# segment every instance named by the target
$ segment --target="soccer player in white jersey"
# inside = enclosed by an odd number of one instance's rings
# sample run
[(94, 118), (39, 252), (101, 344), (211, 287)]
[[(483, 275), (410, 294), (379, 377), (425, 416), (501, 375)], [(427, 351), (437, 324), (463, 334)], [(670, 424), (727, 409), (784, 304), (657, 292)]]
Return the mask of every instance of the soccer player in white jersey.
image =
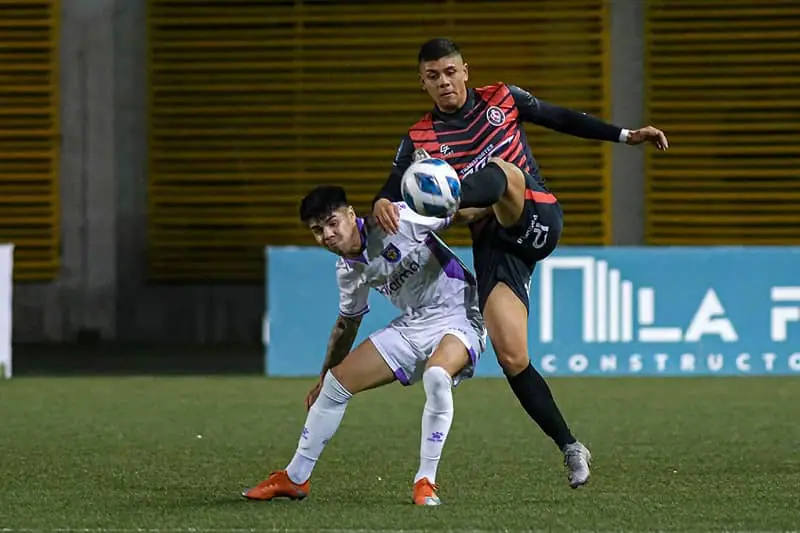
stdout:
[[(405, 386), (422, 379), (426, 397), (423, 411), (419, 469), (414, 479), (412, 499), (416, 505), (439, 505), (435, 473), (452, 421), (454, 411), (452, 389), (461, 379), (472, 377), (479, 354), (485, 349), (485, 335), (474, 277), (434, 233), (450, 224), (451, 220), (421, 216), (399, 203), (399, 231), (392, 235), (386, 233), (370, 218), (358, 218), (347, 200), (345, 191), (339, 186), (322, 186), (311, 191), (301, 202), (300, 217), (310, 229), (319, 245), (340, 256), (336, 265), (339, 294), (339, 314), (331, 335), (319, 382), (305, 397), (309, 412), (294, 456), (284, 470), (273, 472), (268, 479), (243, 493), (248, 499), (269, 500), (278, 497), (301, 499), (309, 494), (311, 472), (324, 447), (335, 433), (342, 419), (348, 402), (354, 394), (398, 380)], [(368, 294), (371, 287), (386, 297), (403, 313), (387, 326), (375, 332), (351, 352), (362, 317), (369, 310)]]

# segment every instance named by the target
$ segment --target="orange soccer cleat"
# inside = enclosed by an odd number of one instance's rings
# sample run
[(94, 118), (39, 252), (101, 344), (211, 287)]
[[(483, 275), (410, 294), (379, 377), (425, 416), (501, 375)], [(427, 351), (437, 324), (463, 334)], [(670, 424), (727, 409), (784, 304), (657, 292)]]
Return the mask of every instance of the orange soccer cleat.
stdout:
[(310, 493), (310, 481), (308, 480), (301, 484), (297, 484), (292, 481), (285, 470), (270, 473), (269, 478), (259, 484), (255, 487), (245, 490), (241, 495), (247, 499), (268, 501), (277, 498), (288, 498), (292, 500), (302, 500)]
[(428, 478), (422, 478), (414, 484), (412, 495), (413, 504), (420, 506), (436, 506), (442, 504), (436, 493), (438, 489), (438, 485), (430, 482)]

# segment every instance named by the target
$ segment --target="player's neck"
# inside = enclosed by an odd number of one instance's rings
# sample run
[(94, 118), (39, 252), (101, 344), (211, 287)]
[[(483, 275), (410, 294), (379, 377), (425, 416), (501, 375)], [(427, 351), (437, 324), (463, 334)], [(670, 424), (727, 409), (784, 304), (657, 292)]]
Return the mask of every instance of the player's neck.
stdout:
[(360, 242), (350, 247), (348, 252), (344, 254), (344, 257), (351, 259), (359, 257), (361, 254), (363, 249)]
[(365, 238), (364, 231), (365, 231), (363, 219), (357, 219), (356, 227), (352, 234), (350, 245), (347, 252), (344, 255), (345, 258), (352, 258), (359, 257), (363, 252), (365, 245)]
[(446, 110), (441, 108), (437, 105), (435, 107), (437, 112), (443, 115), (452, 116), (456, 115), (462, 112), (467, 106), (470, 101), (470, 97), (471, 93), (469, 89), (467, 89), (463, 101), (458, 103), (453, 109)]

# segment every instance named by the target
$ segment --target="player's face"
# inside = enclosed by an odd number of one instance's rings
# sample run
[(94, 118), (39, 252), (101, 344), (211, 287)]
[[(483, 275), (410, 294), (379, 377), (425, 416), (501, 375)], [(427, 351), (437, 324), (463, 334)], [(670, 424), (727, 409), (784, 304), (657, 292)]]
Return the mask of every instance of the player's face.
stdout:
[(353, 208), (348, 206), (339, 208), (323, 219), (310, 221), (309, 227), (319, 245), (340, 256), (346, 255), (357, 254), (361, 247), (361, 240)]
[(466, 102), (467, 96), (468, 66), (460, 55), (453, 55), (433, 61), (429, 61), (420, 63), (420, 78), (423, 87), (433, 100), (439, 109), (446, 112), (454, 112), (461, 108)]

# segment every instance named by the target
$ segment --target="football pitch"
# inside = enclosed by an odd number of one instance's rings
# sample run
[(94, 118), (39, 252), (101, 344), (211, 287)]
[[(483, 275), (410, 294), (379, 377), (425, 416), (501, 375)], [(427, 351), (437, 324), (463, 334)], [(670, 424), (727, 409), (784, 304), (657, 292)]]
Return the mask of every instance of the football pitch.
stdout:
[(339, 431), (324, 452), (312, 479), (311, 496), (302, 502), (248, 502), (238, 493), (289, 462), (306, 413), (301, 402), (312, 381), (247, 377), (98, 377), (94, 378), (21, 378), (0, 383), (0, 530), (184, 531), (231, 530), (266, 531), (476, 531), (587, 530), (600, 531), (798, 530), (800, 520), (800, 380), (788, 378), (558, 379), (550, 382), (574, 430), (594, 453), (593, 479), (587, 487), (574, 491), (568, 487), (559, 452), (526, 417), (503, 380), (485, 378), (465, 383), (455, 391), (456, 415), (439, 471), (441, 508), (416, 508), (410, 504), (410, 488), (418, 459), (423, 387), (404, 388), (396, 384), (354, 397)]

